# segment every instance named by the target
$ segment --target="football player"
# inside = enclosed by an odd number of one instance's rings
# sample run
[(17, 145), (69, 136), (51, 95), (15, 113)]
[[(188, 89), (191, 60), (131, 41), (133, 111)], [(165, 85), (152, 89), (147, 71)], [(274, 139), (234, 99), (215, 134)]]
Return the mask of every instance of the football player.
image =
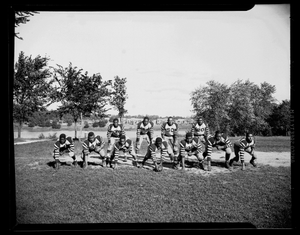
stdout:
[(133, 158), (133, 165), (139, 167), (135, 153), (133, 145), (133, 141), (129, 139), (128, 138), (127, 140), (125, 135), (121, 135), (120, 138), (120, 140), (114, 143), (114, 145), (111, 156), (110, 163), (110, 167), (114, 169), (117, 167), (118, 157), (119, 159), (120, 152), (124, 154), (124, 160), (126, 163), (127, 159), (127, 154), (131, 155)]
[(181, 140), (180, 143), (179, 160), (178, 158), (179, 162), (177, 165), (177, 169), (179, 164), (181, 161), (182, 166), (182, 170), (185, 170), (185, 161), (188, 156), (195, 156), (199, 162), (198, 165), (201, 169), (204, 169), (203, 164), (203, 157), (201, 156), (202, 150), (202, 145), (198, 143), (198, 139), (192, 137), (192, 133), (188, 132), (185, 137), (185, 139)]
[(149, 159), (153, 159), (152, 160), (154, 164), (154, 171), (158, 171), (156, 172), (162, 171), (163, 167), (162, 166), (163, 162), (163, 158), (168, 156), (168, 147), (169, 147), (166, 141), (163, 141), (162, 138), (158, 137), (157, 137), (154, 142), (148, 146), (147, 152), (142, 162), (142, 166), (144, 166), (145, 162)]
[(173, 122), (173, 118), (172, 117), (168, 117), (167, 122), (164, 122), (161, 126), (161, 135), (162, 139), (166, 141), (170, 147), (171, 152), (170, 153), (170, 158), (174, 165), (175, 165), (178, 152), (178, 140), (177, 142), (178, 127), (177, 123)]
[(153, 135), (153, 128), (154, 124), (151, 120), (150, 122), (148, 117), (144, 117), (143, 121), (139, 122), (137, 125), (136, 143), (136, 153), (138, 156), (143, 140), (146, 140), (148, 144), (148, 146), (152, 143)]
[(199, 141), (200, 144), (200, 140), (204, 145), (209, 135), (209, 129), (207, 124), (205, 124), (202, 117), (199, 117), (197, 120), (197, 122), (193, 124), (192, 125), (191, 131), (193, 139), (195, 136)]
[(208, 166), (207, 170), (210, 171), (211, 169), (211, 158), (212, 148), (215, 147), (219, 150), (221, 150), (225, 151), (225, 167), (229, 169), (230, 167), (229, 161), (231, 153), (231, 146), (232, 146), (231, 142), (228, 138), (228, 137), (224, 135), (224, 137), (220, 131), (216, 131), (214, 136), (208, 138), (205, 145), (205, 152), (203, 153), (204, 159), (206, 156), (207, 160)]
[(83, 150), (82, 149), (83, 164), (83, 168), (87, 168), (88, 164), (89, 158), (90, 153), (94, 152), (95, 153), (102, 159), (102, 164), (103, 168), (108, 163), (108, 159), (105, 156), (104, 147), (105, 143), (102, 137), (99, 136), (99, 135), (95, 137), (95, 135), (93, 132), (89, 132), (88, 135), (88, 139), (83, 142), (82, 144)]
[(121, 124), (119, 124), (119, 121), (116, 117), (114, 120), (113, 118), (113, 123), (108, 126), (107, 134), (108, 144), (107, 153), (107, 157), (110, 158), (110, 154), (112, 149), (113, 149), (113, 146), (116, 141), (119, 141), (119, 137), (122, 135), (125, 135), (124, 126)]
[(255, 151), (254, 152), (255, 146), (255, 140), (253, 136), (253, 134), (248, 132), (247, 134), (246, 132), (246, 137), (244, 137), (237, 142), (234, 143), (234, 146), (235, 158), (231, 159), (230, 162), (231, 167), (234, 161), (238, 162), (240, 158), (242, 165), (242, 170), (245, 170), (244, 156), (244, 152), (245, 152), (249, 153), (252, 157), (250, 161), (250, 165), (251, 163), (255, 168), (257, 165), (256, 160), (257, 162), (257, 157)]
[(55, 169), (59, 169), (60, 163), (61, 165), (61, 160), (64, 159), (66, 163), (66, 164), (71, 165), (73, 162), (76, 167), (77, 163), (76, 158), (74, 152), (74, 145), (71, 137), (66, 137), (66, 135), (65, 134), (61, 134), (59, 137), (59, 139), (54, 143), (54, 147), (53, 156), (55, 160), (55, 166), (54, 164)]

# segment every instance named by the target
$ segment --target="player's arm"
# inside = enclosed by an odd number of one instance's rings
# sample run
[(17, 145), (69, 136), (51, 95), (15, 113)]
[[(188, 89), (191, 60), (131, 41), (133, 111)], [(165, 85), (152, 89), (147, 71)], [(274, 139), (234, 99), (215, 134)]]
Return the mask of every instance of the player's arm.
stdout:
[(110, 124), (108, 127), (107, 132), (107, 136), (108, 142), (110, 145), (110, 139), (112, 134), (112, 130), (111, 129), (112, 125)]
[(179, 128), (177, 123), (175, 123), (174, 138), (173, 136), (174, 140), (174, 146), (177, 142), (178, 136), (178, 130)]
[(165, 124), (164, 122), (161, 126), (161, 135), (162, 139), (164, 139), (165, 133)]
[(57, 142), (54, 143), (54, 158), (58, 158), (60, 154), (59, 149), (60, 144), (58, 140)]
[(88, 155), (89, 153), (89, 149), (88, 145), (87, 140), (83, 142), (82, 145), (83, 151), (85, 155)]
[(141, 129), (140, 126), (141, 123), (138, 123), (137, 126), (136, 138), (136, 142), (139, 142)]
[(125, 131), (124, 126), (123, 124), (120, 124), (121, 130), (121, 135), (125, 135)]
[(154, 134), (154, 129), (153, 131), (154, 124), (151, 120), (150, 125), (149, 131), (150, 143), (152, 141)]
[(69, 142), (68, 149), (69, 147), (69, 151), (74, 153), (75, 147), (73, 143), (73, 141), (71, 137), (67, 137), (67, 141)]
[(187, 155), (185, 148), (185, 142), (183, 139), (180, 143), (180, 155), (184, 157)]
[(104, 139), (100, 136), (99, 135), (95, 138), (98, 140), (99, 144), (98, 145), (100, 149), (103, 149), (105, 145), (105, 143)]

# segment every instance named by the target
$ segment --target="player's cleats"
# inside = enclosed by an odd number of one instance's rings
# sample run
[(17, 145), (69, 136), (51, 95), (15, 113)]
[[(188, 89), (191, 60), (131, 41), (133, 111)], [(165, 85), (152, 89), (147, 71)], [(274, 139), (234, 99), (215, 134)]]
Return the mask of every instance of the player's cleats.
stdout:
[(55, 161), (54, 168), (58, 170), (60, 165), (60, 163), (58, 159), (55, 159)]
[(246, 169), (245, 164), (246, 163), (242, 162), (242, 170), (245, 170)]
[(207, 171), (211, 171), (211, 161), (206, 162), (208, 163), (207, 166)]
[(250, 165), (251, 164), (255, 167), (257, 167), (257, 164), (255, 159), (253, 159), (250, 161)]
[(106, 167), (107, 163), (107, 160), (106, 159), (102, 159), (102, 167)]
[(225, 161), (225, 168), (230, 169), (231, 167), (229, 163), (229, 161)]
[(78, 165), (77, 161), (75, 159), (73, 163), (75, 167)]
[(229, 162), (229, 166), (232, 167), (234, 162), (234, 159), (231, 159)]

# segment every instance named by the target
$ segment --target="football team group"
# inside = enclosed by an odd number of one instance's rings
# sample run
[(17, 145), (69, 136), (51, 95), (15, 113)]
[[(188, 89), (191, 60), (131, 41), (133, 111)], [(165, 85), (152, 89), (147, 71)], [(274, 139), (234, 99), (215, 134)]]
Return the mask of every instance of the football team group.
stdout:
[[(162, 167), (163, 159), (169, 158), (174, 169), (185, 168), (185, 161), (189, 158), (193, 158), (197, 160), (194, 166), (203, 170), (211, 171), (211, 159), (212, 151), (214, 147), (225, 152), (225, 167), (231, 169), (234, 162), (241, 161), (243, 171), (245, 169), (244, 154), (246, 152), (252, 156), (250, 162), (255, 168), (257, 165), (256, 161), (257, 157), (254, 150), (255, 146), (255, 140), (252, 133), (246, 133), (246, 135), (233, 145), (235, 157), (230, 160), (232, 143), (224, 134), (217, 130), (214, 135), (210, 135), (208, 126), (204, 122), (202, 118), (199, 118), (196, 123), (192, 124), (191, 130), (187, 132), (184, 139), (180, 141), (178, 139), (178, 125), (174, 122), (172, 117), (168, 117), (167, 122), (163, 123), (161, 127), (161, 137), (154, 137), (153, 124), (147, 116), (142, 121), (137, 124), (136, 142), (135, 146), (132, 140), (126, 137), (123, 124), (119, 124), (119, 119), (114, 119), (112, 124), (109, 125), (107, 132), (108, 146), (106, 151), (104, 150), (105, 146), (105, 140), (99, 135), (95, 136), (94, 132), (89, 132), (86, 140), (82, 144), (82, 150), (81, 157), (83, 164), (83, 168), (87, 168), (92, 156), (102, 159), (102, 166), (116, 169), (119, 156), (124, 157), (123, 161), (127, 161), (127, 157), (131, 156), (133, 159), (133, 165), (137, 167), (143, 167), (148, 159), (152, 159), (154, 171), (162, 171)], [(54, 145), (54, 150), (55, 168), (58, 169), (62, 162), (77, 165), (74, 146), (72, 138), (65, 135), (61, 134), (58, 141)], [(148, 145), (146, 153), (140, 165), (137, 158), (140, 154), (141, 145), (145, 139)], [(204, 160), (208, 161), (204, 169)]]

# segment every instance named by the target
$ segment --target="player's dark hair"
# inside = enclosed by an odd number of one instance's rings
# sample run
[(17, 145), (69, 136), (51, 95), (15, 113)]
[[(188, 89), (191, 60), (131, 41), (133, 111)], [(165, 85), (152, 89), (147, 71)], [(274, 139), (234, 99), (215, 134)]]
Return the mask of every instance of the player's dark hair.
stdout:
[(121, 135), (120, 137), (120, 141), (122, 139), (126, 140), (126, 136), (125, 135)]
[(149, 122), (149, 117), (145, 116), (143, 120), (148, 120)]
[(246, 137), (249, 137), (250, 134), (254, 135), (253, 134), (252, 132), (246, 132)]
[(94, 132), (89, 132), (88, 135), (88, 137), (93, 136), (94, 136)]
[(155, 141), (155, 143), (162, 143), (162, 138), (158, 137), (157, 137)]
[(217, 134), (221, 134), (221, 133), (218, 129), (216, 132), (215, 130), (215, 136), (219, 135)]
[(119, 122), (118, 118), (114, 118), (113, 121), (114, 123), (115, 121)]
[(191, 132), (187, 132), (186, 135), (186, 139), (188, 137), (192, 137), (192, 133)]
[(62, 133), (61, 135), (60, 133), (59, 139), (64, 138), (66, 138), (66, 135)]

